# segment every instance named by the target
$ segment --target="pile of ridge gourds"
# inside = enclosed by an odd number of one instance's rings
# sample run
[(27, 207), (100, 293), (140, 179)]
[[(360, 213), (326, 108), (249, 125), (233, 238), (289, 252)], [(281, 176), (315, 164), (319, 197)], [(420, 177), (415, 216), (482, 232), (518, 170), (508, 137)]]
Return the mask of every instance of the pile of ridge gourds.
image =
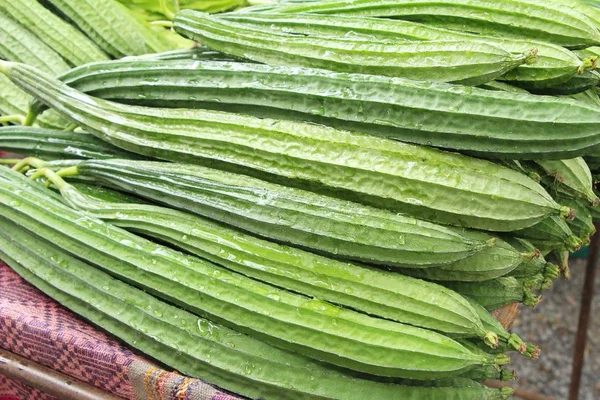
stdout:
[(0, 0), (0, 163), (0, 259), (41, 291), (138, 350), (184, 373), (254, 400), (493, 400), (510, 398), (513, 389), (485, 387), (484, 380), (514, 380), (509, 357), (539, 357), (539, 348), (506, 331), (490, 312), (515, 301), (533, 307), (557, 277), (569, 278), (568, 254), (589, 243), (600, 200), (593, 184), (600, 180), (600, 75), (597, 70), (600, 43), (600, 1), (556, 0), (442, 0), (358, 0), (262, 2), (254, 6), (243, 0), (180, 1), (130, 0)]

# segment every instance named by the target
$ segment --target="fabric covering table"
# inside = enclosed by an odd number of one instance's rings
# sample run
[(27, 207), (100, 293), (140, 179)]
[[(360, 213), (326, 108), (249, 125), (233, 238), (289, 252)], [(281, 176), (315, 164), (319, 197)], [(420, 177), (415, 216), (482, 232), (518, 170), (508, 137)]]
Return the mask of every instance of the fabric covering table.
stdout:
[[(0, 347), (8, 351), (58, 371), (110, 393), (128, 399), (177, 400), (237, 400), (241, 398), (223, 392), (200, 380), (187, 377), (164, 369), (152, 361), (133, 352), (123, 344), (98, 328), (93, 326), (39, 291), (24, 280), (0, 260)], [(0, 375), (0, 400), (56, 400), (56, 398), (24, 384)]]
[[(125, 399), (178, 400), (240, 400), (241, 398), (224, 392), (200, 380), (187, 377), (164, 369), (152, 361), (133, 352), (122, 343), (63, 307), (24, 280), (0, 260), (0, 347), (8, 351), (67, 375)], [(56, 398), (24, 384), (0, 375), (0, 400), (55, 400)], [(517, 304), (505, 306), (494, 314), (505, 327), (511, 324), (517, 314)]]

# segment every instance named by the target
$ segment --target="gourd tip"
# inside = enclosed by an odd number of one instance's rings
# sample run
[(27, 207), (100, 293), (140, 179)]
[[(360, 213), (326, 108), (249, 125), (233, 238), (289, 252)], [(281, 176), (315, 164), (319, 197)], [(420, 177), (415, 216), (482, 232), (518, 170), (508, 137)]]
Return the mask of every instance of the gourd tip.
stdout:
[(562, 206), (560, 209), (560, 216), (570, 221), (574, 219), (576, 215), (576, 211), (574, 209), (567, 206)]
[(578, 69), (578, 74), (582, 74), (583, 73), (585, 69), (595, 69), (597, 65), (597, 62), (598, 56), (591, 56), (583, 59), (581, 66)]
[(499, 389), (500, 393), (502, 399), (506, 399), (510, 398), (513, 394), (514, 393), (514, 389), (510, 387), (506, 386), (505, 386)]
[(499, 355), (498, 353), (494, 359), (495, 364), (499, 366), (502, 366), (510, 364), (511, 360), (506, 354), (500, 353)]
[(516, 371), (512, 370), (511, 371), (505, 370), (501, 370), (500, 375), (500, 380), (503, 381), (516, 381), (518, 378)]
[(537, 48), (533, 48), (531, 49), (525, 53), (525, 64), (529, 65), (537, 63), (539, 56), (539, 52)]
[(484, 343), (488, 346), (494, 349), (498, 348), (499, 344), (499, 339), (497, 334), (493, 332), (489, 331), (484, 336)]

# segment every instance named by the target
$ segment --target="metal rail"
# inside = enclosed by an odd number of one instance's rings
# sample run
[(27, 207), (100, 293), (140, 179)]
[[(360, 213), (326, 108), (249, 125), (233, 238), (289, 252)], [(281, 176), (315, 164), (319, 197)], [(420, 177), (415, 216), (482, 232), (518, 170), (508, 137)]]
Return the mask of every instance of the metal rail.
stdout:
[(13, 353), (0, 348), (0, 375), (3, 375), (12, 380), (20, 382), (32, 387), (40, 390), (45, 393), (56, 397), (61, 400), (122, 400), (122, 398), (105, 392), (98, 388), (37, 363), (26, 359)]
[(591, 239), (584, 283), (581, 299), (581, 306), (577, 333), (573, 356), (572, 366), (571, 383), (569, 394), (569, 400), (578, 400), (579, 396), (582, 372), (584, 363), (584, 355), (590, 321), (592, 302), (594, 296), (595, 282), (597, 273), (598, 257), (600, 246), (600, 223), (595, 221), (596, 233)]

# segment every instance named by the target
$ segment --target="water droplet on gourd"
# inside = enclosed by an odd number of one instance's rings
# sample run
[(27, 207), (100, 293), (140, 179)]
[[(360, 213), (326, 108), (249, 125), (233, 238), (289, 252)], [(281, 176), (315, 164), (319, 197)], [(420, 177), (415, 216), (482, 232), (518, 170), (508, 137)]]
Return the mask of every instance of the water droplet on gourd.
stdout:
[(251, 375), (253, 371), (254, 367), (255, 366), (251, 363), (246, 363), (246, 365), (244, 367), (244, 373), (247, 375)]
[(267, 296), (269, 298), (276, 301), (280, 301), (280, 296), (277, 294), (273, 293), (269, 293)]

